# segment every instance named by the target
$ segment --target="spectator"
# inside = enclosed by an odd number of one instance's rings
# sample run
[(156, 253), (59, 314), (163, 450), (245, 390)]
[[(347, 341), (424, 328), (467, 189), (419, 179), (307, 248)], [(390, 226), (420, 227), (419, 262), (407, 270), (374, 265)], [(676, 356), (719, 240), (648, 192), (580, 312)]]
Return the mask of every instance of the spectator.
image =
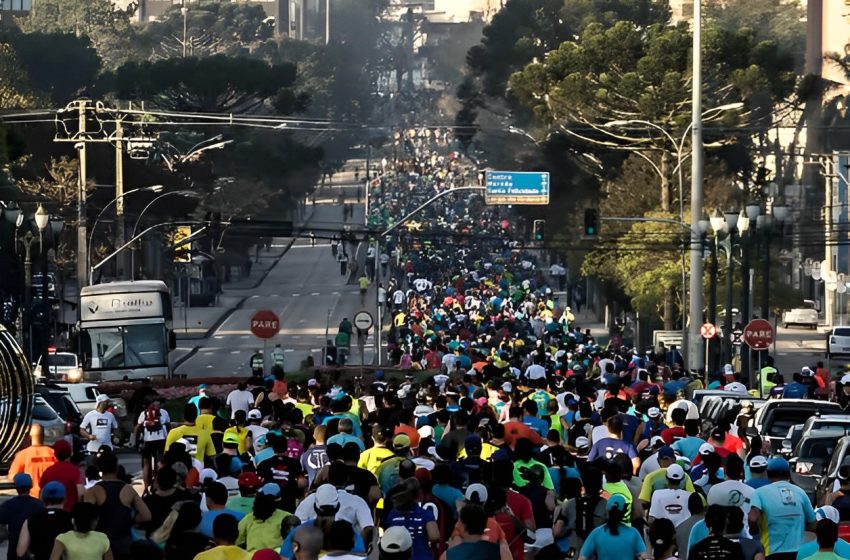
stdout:
[(0, 525), (6, 525), (9, 537), (9, 542), (7, 552), (7, 560), (17, 560), (16, 550), (23, 526), (28, 519), (45, 508), (41, 501), (31, 496), (33, 484), (31, 476), (26, 473), (20, 472), (11, 478), (16, 492), (16, 496), (0, 504)]

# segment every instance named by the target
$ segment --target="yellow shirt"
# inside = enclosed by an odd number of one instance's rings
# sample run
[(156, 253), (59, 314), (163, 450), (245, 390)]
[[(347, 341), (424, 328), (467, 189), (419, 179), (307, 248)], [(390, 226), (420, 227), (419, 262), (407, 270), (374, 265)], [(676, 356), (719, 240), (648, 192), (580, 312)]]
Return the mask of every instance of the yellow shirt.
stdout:
[[(495, 452), (499, 450), (499, 448), (490, 444), (486, 442), (482, 442), (482, 449), (480, 457), (483, 460), (489, 460)], [(460, 452), (458, 459), (467, 458), (466, 450), (465, 449)]]
[(392, 451), (385, 447), (380, 447), (376, 446), (366, 450), (360, 454), (360, 458), (357, 465), (358, 467), (368, 470), (374, 475), (380, 465), (385, 459), (394, 455)]
[(194, 425), (183, 425), (169, 431), (167, 436), (165, 449), (168, 450), (173, 443), (182, 438), (186, 438), (190, 443), (196, 447), (194, 455), (199, 461), (203, 462), (206, 457), (213, 457), (217, 454), (208, 430), (202, 429)]
[(206, 551), (200, 553), (195, 556), (193, 560), (251, 560), (252, 555), (246, 550), (234, 545), (230, 545), (226, 546), (218, 546)]
[(240, 431), (238, 427), (234, 426), (233, 427), (227, 428), (224, 433), (233, 433), (237, 435), (238, 439), (238, 445), (237, 449), (240, 454), (243, 454), (248, 452), (246, 441), (248, 436), (250, 432), (244, 428)]
[(195, 426), (202, 429), (212, 432), (213, 430), (213, 423), (215, 416), (211, 414), (202, 414), (197, 417), (195, 422)]

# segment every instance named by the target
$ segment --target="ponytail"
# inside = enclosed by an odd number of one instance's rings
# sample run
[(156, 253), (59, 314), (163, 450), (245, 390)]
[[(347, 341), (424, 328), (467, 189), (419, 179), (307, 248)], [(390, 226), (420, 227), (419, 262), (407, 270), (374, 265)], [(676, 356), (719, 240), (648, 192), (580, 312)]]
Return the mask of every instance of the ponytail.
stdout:
[(610, 534), (615, 536), (619, 535), (619, 528), (624, 516), (624, 510), (621, 510), (619, 507), (615, 506), (608, 511), (608, 518), (606, 524), (607, 529)]

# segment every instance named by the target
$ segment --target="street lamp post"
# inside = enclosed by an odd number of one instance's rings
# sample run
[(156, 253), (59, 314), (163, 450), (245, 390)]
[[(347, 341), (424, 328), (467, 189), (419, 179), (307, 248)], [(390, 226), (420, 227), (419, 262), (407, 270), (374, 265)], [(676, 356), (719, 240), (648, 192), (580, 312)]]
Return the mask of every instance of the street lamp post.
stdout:
[[(179, 190), (177, 191), (172, 191), (161, 194), (150, 201), (143, 209), (139, 215), (133, 227), (130, 239), (134, 239), (139, 225), (147, 210), (152, 207), (155, 203), (164, 198), (170, 196), (184, 196), (196, 198), (200, 198), (202, 195), (194, 191), (184, 190)], [(134, 262), (135, 251), (131, 251), (131, 280), (135, 280), (135, 260)]]
[(774, 205), (772, 209), (772, 214), (765, 214), (757, 217), (757, 229), (763, 231), (764, 235), (764, 250), (762, 262), (763, 266), (762, 277), (763, 275), (763, 287), (761, 313), (763, 319), (769, 320), (770, 278), (770, 248), (771, 240), (775, 225), (781, 229), (789, 211), (788, 207), (784, 205)]
[[(760, 212), (760, 206), (756, 203), (748, 203), (742, 211), (738, 221), (738, 228), (740, 232), (740, 239), (742, 255), (741, 264), (742, 293), (741, 308), (741, 322), (743, 328), (751, 319), (751, 312), (750, 305), (752, 289), (752, 274), (750, 268), (750, 258), (751, 244), (753, 237), (753, 231), (756, 225), (756, 220)], [(741, 362), (741, 377), (750, 380), (750, 387), (754, 386), (755, 379), (750, 379), (750, 364), (749, 347), (745, 344), (741, 344), (740, 348)]]

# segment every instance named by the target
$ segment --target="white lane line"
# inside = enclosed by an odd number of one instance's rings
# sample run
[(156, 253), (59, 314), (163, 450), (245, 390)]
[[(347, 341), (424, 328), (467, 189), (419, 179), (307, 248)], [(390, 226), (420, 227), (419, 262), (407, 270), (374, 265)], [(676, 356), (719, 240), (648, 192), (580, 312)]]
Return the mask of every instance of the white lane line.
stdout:
[(289, 348), (291, 349), (285, 349), (284, 352), (286, 353), (290, 353), (295, 351), (296, 350)]
[(293, 292), (292, 297), (298, 297), (301, 295), (298, 293), (294, 293)]
[(318, 292), (315, 292), (311, 293), (311, 296), (318, 296), (321, 294)]
[(239, 350), (234, 350), (229, 353), (233, 354), (239, 354), (243, 351)]

